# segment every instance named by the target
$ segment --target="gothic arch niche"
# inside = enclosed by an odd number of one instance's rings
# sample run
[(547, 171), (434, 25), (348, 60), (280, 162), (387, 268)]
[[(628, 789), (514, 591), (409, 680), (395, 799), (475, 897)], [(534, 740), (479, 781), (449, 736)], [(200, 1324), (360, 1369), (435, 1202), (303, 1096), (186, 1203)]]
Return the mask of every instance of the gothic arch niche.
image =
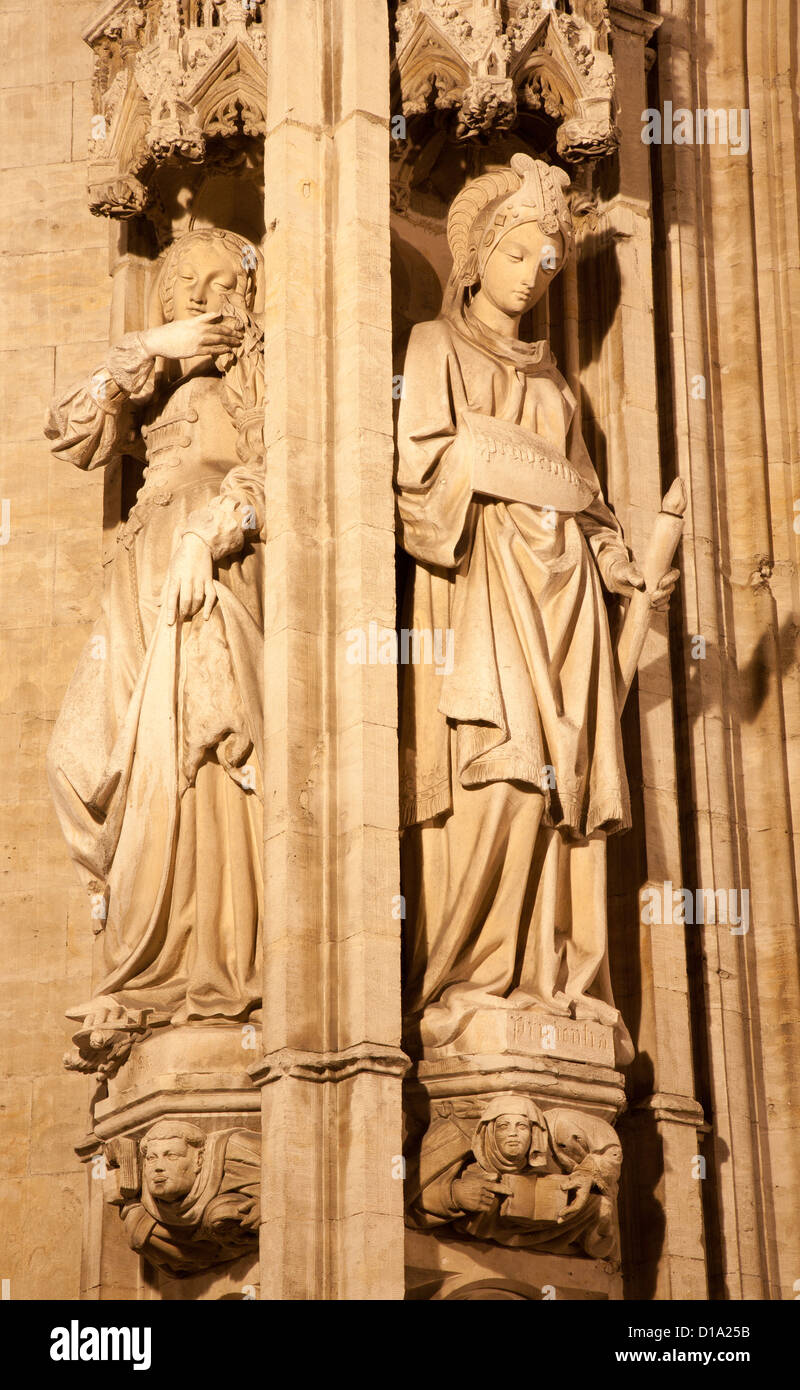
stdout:
[[(595, 190), (601, 158), (617, 149), (614, 118), (613, 79), (605, 4), (595, 0), (554, 0), (555, 10), (543, 10), (539, 0), (459, 0), (392, 0), (393, 43), (390, 161), (392, 316), (395, 371), (399, 376), (411, 327), (437, 315), (452, 262), (446, 239), (447, 210), (459, 189), (470, 179), (507, 164), (518, 151), (563, 167), (572, 177), (571, 199), (578, 237), (578, 257), (583, 238), (595, 226)], [(577, 263), (574, 258), (521, 328), (525, 339), (548, 339), (573, 390), (577, 384), (581, 356), (577, 313), (567, 313), (566, 297), (577, 299)], [(398, 605), (401, 612), (405, 561), (399, 556)]]
[[(581, 403), (581, 370), (599, 356), (603, 335), (596, 311), (583, 318), (579, 297), (579, 261), (597, 262), (597, 194), (601, 161), (617, 151), (613, 74), (606, 4), (587, 0), (555, 0), (552, 6), (536, 0), (399, 0), (393, 7), (396, 34), (392, 75), (392, 118), (390, 149), (393, 325), (396, 375), (402, 376), (406, 344), (413, 325), (437, 317), (452, 263), (446, 232), (449, 207), (468, 180), (508, 165), (515, 154), (525, 154), (566, 171), (570, 179), (569, 196), (578, 249), (521, 326), (521, 339), (548, 341), (574, 397)], [(540, 1278), (531, 1250), (515, 1249), (513, 1269), (487, 1236), (472, 1277), (468, 1249), (448, 1240), (423, 1217), (407, 1247), (409, 1297), (454, 1301), (540, 1301), (547, 1284), (569, 1287), (571, 1297), (596, 1299), (619, 1298), (621, 1287), (617, 1257), (560, 1250)], [(465, 1104), (463, 1087), (489, 1089), (489, 1043), (479, 1061), (461, 1053), (448, 1091), (435, 1068), (451, 1066), (434, 1049), (416, 1054), (420, 1084), (455, 1109)], [(409, 559), (399, 551), (397, 580), (400, 627), (411, 626)], [(613, 1127), (623, 1100), (622, 1075), (612, 1071), (619, 1101), (603, 1115)], [(464, 1272), (457, 1282), (441, 1277), (460, 1265)], [(401, 880), (405, 901), (413, 901), (413, 890)], [(414, 1141), (409, 1140), (409, 1172), (414, 1166)], [(498, 1071), (494, 1084), (502, 1091), (505, 1074)], [(612, 259), (617, 251), (610, 239), (607, 252)], [(467, 1125), (465, 1110), (455, 1128)]]
[[(553, 0), (552, 6), (528, 0), (393, 0), (390, 9), (393, 21), (391, 184), (393, 247), (393, 299), (395, 351), (401, 352), (412, 323), (430, 316), (431, 294), (421, 304), (409, 299), (408, 286), (423, 259), (443, 287), (450, 267), (445, 234), (447, 207), (467, 179), (508, 163), (514, 152), (525, 152), (565, 168), (573, 179), (573, 208), (583, 222), (591, 213), (596, 163), (617, 148), (614, 103), (614, 71), (609, 49), (609, 22), (603, 0)], [(546, 337), (563, 318), (551, 296), (528, 329), (531, 336)], [(554, 337), (553, 347), (577, 372), (578, 346)]]
[[(88, 186), (91, 211), (116, 223), (111, 236), (112, 303), (111, 339), (146, 325), (157, 259), (166, 247), (191, 230), (218, 226), (238, 233), (262, 250), (265, 233), (263, 148), (266, 96), (266, 44), (261, 3), (243, 4), (241, 0), (119, 0), (105, 5), (83, 36), (95, 54)], [(110, 539), (132, 505), (141, 479), (141, 463), (126, 456), (116, 470), (106, 471), (105, 526)]]

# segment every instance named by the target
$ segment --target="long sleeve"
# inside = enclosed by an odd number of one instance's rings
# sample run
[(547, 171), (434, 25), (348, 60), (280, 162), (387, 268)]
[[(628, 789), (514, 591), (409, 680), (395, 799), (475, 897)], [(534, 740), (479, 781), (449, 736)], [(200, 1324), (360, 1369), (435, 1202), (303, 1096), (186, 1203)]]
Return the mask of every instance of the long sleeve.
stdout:
[(207, 544), (215, 561), (240, 551), (248, 541), (265, 537), (264, 457), (258, 452), (250, 462), (237, 465), (225, 476), (218, 495), (205, 506), (196, 510), (187, 519), (183, 533), (197, 535)]
[(435, 566), (454, 568), (460, 564), (466, 542), (467, 519), (473, 492), (469, 439), (466, 430), (457, 428), (455, 416), (467, 405), (456, 359), (450, 348), (446, 327), (438, 320), (416, 326), (410, 336), (403, 372), (403, 390), (398, 418), (398, 464), (396, 484), (403, 547), (417, 559)]
[(53, 441), (52, 452), (60, 459), (86, 470), (104, 466), (136, 438), (129, 403), (131, 397), (144, 391), (154, 367), (153, 359), (144, 348), (140, 333), (132, 333), (123, 338), (120, 343), (109, 351), (103, 364), (88, 378), (73, 386), (51, 405), (45, 429), (46, 437)]

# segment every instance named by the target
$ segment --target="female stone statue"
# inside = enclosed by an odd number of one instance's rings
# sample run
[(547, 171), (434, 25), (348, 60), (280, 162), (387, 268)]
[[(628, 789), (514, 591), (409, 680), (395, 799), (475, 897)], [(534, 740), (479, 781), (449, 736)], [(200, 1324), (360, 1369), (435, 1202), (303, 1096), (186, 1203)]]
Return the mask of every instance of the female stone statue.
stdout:
[(108, 1045), (113, 1033), (138, 1024), (244, 1018), (260, 1004), (261, 840), (261, 698), (263, 545), (263, 339), (253, 316), (259, 257), (243, 239), (224, 230), (189, 232), (167, 251), (159, 274), (153, 327), (124, 337), (93, 374), (53, 404), (47, 430), (57, 457), (87, 470), (144, 447), (144, 483), (118, 538), (102, 610), (67, 692), (47, 756), (51, 787), (69, 849), (105, 934), (106, 977), (96, 997), (68, 1013), (83, 1020), (90, 1058)]
[[(564, 173), (520, 153), (508, 167), (473, 180), (453, 201), (447, 232), (454, 263), (441, 317), (415, 327), (409, 341), (399, 415), (397, 485), (402, 544), (416, 562), (405, 625), (421, 631), (453, 630), (454, 669), (442, 676), (422, 662), (404, 669), (401, 713), (401, 773), (404, 891), (407, 903), (406, 1012), (409, 1042), (434, 1047), (455, 1041), (477, 1009), (532, 1009), (601, 1022), (616, 1028), (617, 1061), (632, 1060), (632, 1044), (612, 1000), (607, 957), (605, 837), (630, 826), (612, 648), (602, 590), (629, 595), (645, 583), (624, 544), (619, 524), (605, 503), (576, 419), (576, 403), (545, 342), (520, 341), (519, 320), (541, 297), (575, 245)], [(670, 571), (652, 597), (655, 607), (667, 603), (678, 572)]]

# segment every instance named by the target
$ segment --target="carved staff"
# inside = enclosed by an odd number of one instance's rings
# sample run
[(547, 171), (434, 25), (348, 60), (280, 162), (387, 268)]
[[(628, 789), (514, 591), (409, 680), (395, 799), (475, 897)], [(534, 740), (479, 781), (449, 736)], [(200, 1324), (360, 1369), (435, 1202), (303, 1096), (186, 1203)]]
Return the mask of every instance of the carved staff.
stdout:
[(642, 568), (646, 589), (636, 592), (630, 602), (616, 648), (617, 697), (620, 714), (624, 707), (642, 652), (652, 616), (651, 595), (664, 575), (669, 570), (683, 531), (687, 499), (684, 481), (675, 479), (662, 501), (661, 510), (656, 521)]

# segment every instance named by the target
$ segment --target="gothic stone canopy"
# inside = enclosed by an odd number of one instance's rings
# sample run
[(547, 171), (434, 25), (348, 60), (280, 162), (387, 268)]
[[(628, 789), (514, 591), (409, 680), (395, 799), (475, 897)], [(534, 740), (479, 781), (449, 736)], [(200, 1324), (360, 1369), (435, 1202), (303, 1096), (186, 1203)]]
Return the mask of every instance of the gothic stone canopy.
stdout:
[(395, 105), (408, 119), (431, 112), (453, 113), (458, 140), (511, 129), (521, 109), (542, 110), (557, 121), (557, 152), (563, 159), (575, 161), (607, 154), (616, 149), (618, 137), (614, 122), (614, 67), (608, 48), (609, 24), (605, 0), (510, 0), (502, 8), (499, 0), (398, 0), (396, 19)]
[(95, 54), (92, 132), (88, 178), (90, 206), (96, 214), (125, 219), (146, 211), (154, 196), (154, 179), (159, 168), (169, 163), (201, 163), (209, 140), (263, 135), (265, 126), (265, 41), (260, 0), (120, 0), (106, 5), (83, 36)]

